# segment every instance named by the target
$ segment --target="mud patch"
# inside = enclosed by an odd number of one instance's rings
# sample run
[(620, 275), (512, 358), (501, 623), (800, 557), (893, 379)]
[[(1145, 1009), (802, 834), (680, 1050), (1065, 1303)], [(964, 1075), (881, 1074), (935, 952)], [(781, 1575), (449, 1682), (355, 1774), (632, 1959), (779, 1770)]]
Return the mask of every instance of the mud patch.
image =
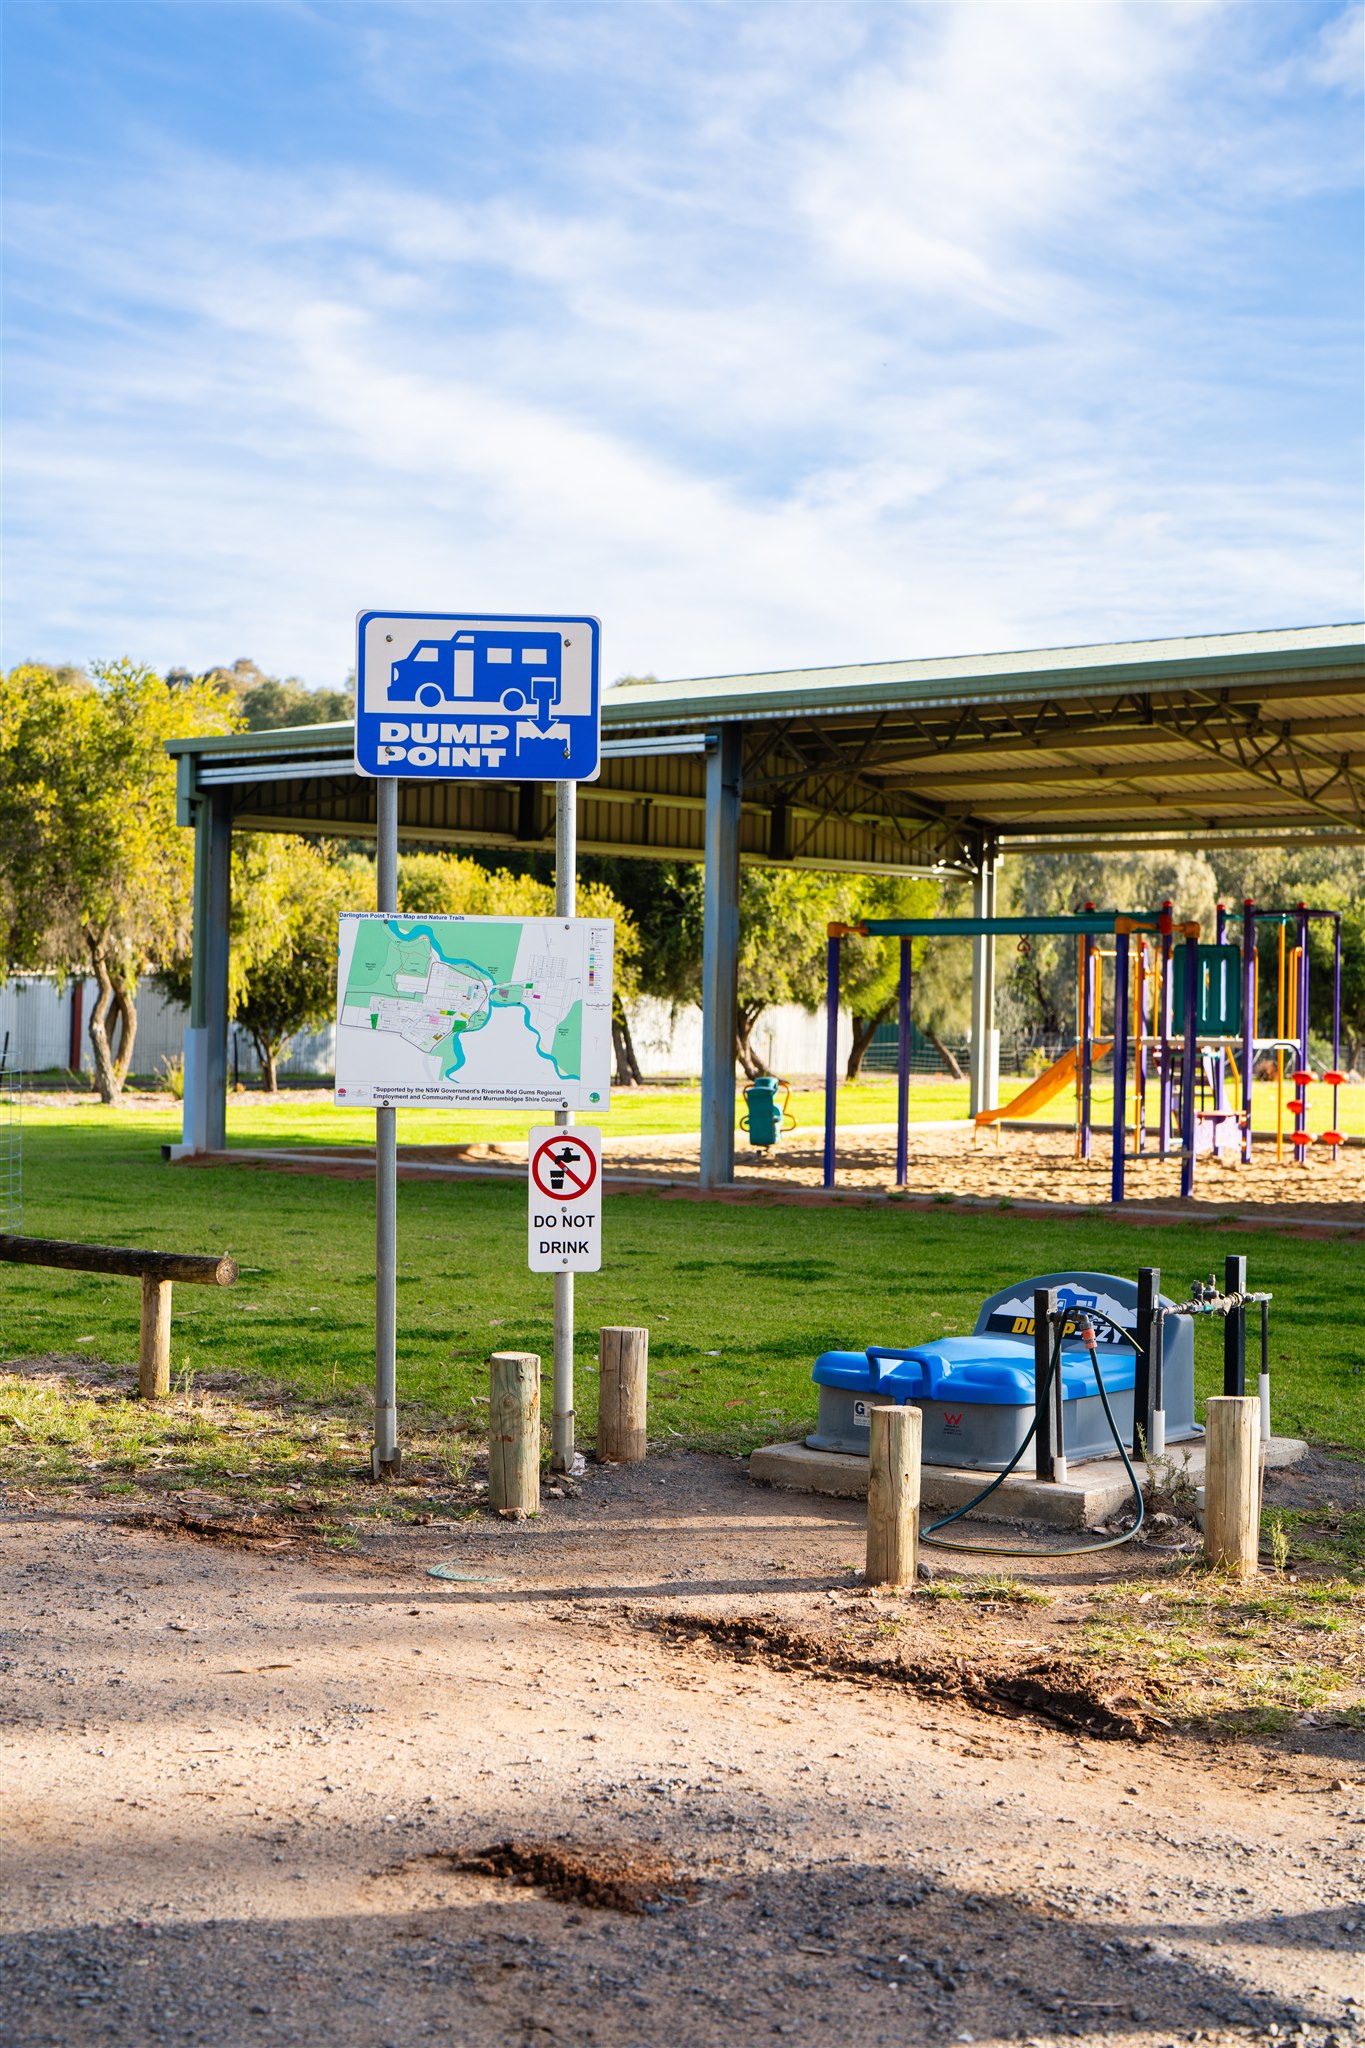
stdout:
[(184, 1534), (202, 1540), (276, 1549), (290, 1546), (300, 1541), (300, 1532), (272, 1519), (231, 1520), (221, 1517), (195, 1515), (183, 1510), (173, 1517), (150, 1510), (136, 1510), (118, 1517), (119, 1525), (175, 1536)]
[(969, 1662), (964, 1658), (910, 1659), (901, 1655), (875, 1656), (861, 1653), (836, 1640), (761, 1619), (674, 1614), (662, 1617), (641, 1613), (631, 1618), (671, 1641), (703, 1642), (723, 1655), (813, 1677), (902, 1690), (996, 1715), (1029, 1716), (1104, 1740), (1147, 1741), (1167, 1725), (1151, 1704), (1128, 1691), (1107, 1690), (1087, 1667), (1073, 1659), (1045, 1658), (1008, 1666), (998, 1662)]
[(655, 1850), (636, 1846), (583, 1846), (568, 1842), (508, 1839), (450, 1861), (455, 1869), (467, 1873), (501, 1878), (520, 1885), (539, 1887), (556, 1900), (598, 1909), (637, 1914), (685, 1903), (694, 1894), (695, 1886), (680, 1877), (671, 1861)]

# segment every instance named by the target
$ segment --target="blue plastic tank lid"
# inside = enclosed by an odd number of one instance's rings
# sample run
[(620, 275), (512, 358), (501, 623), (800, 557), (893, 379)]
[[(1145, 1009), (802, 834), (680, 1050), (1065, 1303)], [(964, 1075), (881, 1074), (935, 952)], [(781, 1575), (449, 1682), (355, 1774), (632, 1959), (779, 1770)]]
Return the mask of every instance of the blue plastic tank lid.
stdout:
[(815, 1362), (812, 1377), (815, 1384), (842, 1388), (852, 1392), (869, 1394), (881, 1391), (901, 1402), (921, 1396), (925, 1383), (923, 1371), (918, 1361), (900, 1352), (877, 1352), (875, 1357), (865, 1352), (826, 1352)]
[[(895, 1400), (923, 1399), (971, 1404), (1032, 1407), (1034, 1399), (1033, 1341), (997, 1337), (950, 1337), (907, 1350), (873, 1346), (865, 1352), (826, 1352), (816, 1362), (812, 1376), (815, 1383), (864, 1394), (883, 1393)], [(1097, 1396), (1094, 1366), (1084, 1349), (1067, 1347), (1062, 1356), (1063, 1400)], [(1136, 1381), (1134, 1352), (1116, 1349), (1102, 1360), (1105, 1389), (1112, 1394), (1131, 1389)]]

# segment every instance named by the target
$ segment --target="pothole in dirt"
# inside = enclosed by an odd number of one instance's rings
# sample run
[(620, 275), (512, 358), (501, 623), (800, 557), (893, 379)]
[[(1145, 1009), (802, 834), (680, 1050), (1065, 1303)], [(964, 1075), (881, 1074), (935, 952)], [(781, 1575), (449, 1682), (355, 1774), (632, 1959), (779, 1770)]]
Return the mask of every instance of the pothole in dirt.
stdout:
[(672, 1861), (653, 1849), (635, 1845), (586, 1845), (530, 1839), (506, 1839), (466, 1854), (438, 1853), (421, 1861), (442, 1862), (459, 1872), (503, 1879), (518, 1885), (539, 1887), (557, 1901), (625, 1913), (659, 1912), (685, 1903), (695, 1895), (695, 1885), (680, 1875)]
[(1146, 1741), (1167, 1725), (1149, 1704), (1130, 1693), (1104, 1689), (1093, 1671), (1072, 1660), (1048, 1658), (1008, 1666), (997, 1662), (969, 1664), (965, 1659), (913, 1660), (900, 1656), (872, 1657), (824, 1637), (757, 1618), (713, 1617), (677, 1613), (661, 1617), (644, 1612), (631, 1619), (672, 1641), (703, 1642), (720, 1654), (818, 1678), (911, 1692), (997, 1715), (1030, 1716), (1104, 1740)]

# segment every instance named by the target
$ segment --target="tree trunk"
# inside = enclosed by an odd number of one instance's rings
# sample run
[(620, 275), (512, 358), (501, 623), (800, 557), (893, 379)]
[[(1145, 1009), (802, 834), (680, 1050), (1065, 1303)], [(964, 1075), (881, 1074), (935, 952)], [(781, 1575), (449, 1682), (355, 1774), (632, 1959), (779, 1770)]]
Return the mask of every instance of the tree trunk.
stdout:
[(90, 1015), (88, 1030), (95, 1066), (95, 1083), (103, 1103), (110, 1106), (118, 1105), (122, 1092), (122, 1081), (111, 1052), (106, 1022), (114, 996), (114, 987), (104, 955), (104, 944), (101, 936), (87, 928), (85, 937), (97, 986), (97, 997)]
[(287, 1045), (289, 1040), (269, 1041), (253, 1031), (252, 1036), (260, 1064), (265, 1092), (272, 1095), (278, 1093), (278, 1070), (277, 1063)]
[(747, 1079), (752, 1080), (767, 1074), (769, 1070), (752, 1046), (751, 1039), (753, 1031), (765, 1007), (761, 1004), (746, 1005), (742, 1003), (737, 1007), (735, 1042), (738, 1061)]
[(846, 1070), (846, 1079), (851, 1082), (858, 1080), (865, 1055), (877, 1030), (889, 1015), (894, 1006), (893, 1002), (888, 1002), (872, 1016), (864, 1018), (854, 1016), (852, 1020), (853, 1037)]
[(113, 1007), (118, 1026), (118, 1038), (115, 1059), (115, 1069), (120, 1087), (125, 1083), (131, 1066), (132, 1054), (137, 1032), (136, 983), (135, 977), (130, 988), (126, 976), (119, 975), (113, 982)]
[(934, 1030), (930, 1029), (928, 1035), (939, 1056), (948, 1068), (953, 1079), (960, 1082), (966, 1078), (955, 1056)]
[(637, 1087), (644, 1084), (634, 1046), (628, 1020), (623, 1009), (618, 1005), (613, 1008), (612, 1031), (616, 1066), (615, 1085), (623, 1087)]

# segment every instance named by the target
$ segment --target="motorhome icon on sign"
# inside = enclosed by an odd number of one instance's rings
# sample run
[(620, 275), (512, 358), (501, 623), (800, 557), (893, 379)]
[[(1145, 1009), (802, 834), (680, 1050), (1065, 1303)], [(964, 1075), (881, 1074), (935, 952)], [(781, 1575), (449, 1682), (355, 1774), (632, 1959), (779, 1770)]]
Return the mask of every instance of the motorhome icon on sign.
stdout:
[(358, 620), (355, 766), (361, 774), (425, 779), (571, 781), (595, 779), (599, 754), (599, 626), (596, 619), (363, 612)]

